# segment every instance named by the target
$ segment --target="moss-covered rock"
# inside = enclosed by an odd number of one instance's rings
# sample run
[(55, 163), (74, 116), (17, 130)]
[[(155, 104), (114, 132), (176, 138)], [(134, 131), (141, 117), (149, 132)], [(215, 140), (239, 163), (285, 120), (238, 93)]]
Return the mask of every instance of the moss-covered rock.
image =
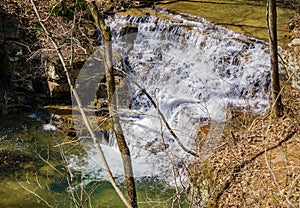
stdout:
[(214, 174), (208, 158), (200, 164), (200, 166), (196, 165), (191, 167), (193, 177), (192, 177), (190, 189), (189, 199), (192, 205), (192, 207), (214, 207), (213, 204), (214, 204), (212, 196), (213, 196), (215, 189), (214, 178)]
[(22, 164), (32, 161), (36, 161), (37, 160), (37, 156), (31, 150), (23, 141), (19, 140), (14, 141), (12, 140), (1, 140), (0, 145), (0, 175), (8, 175), (15, 171), (22, 169)]

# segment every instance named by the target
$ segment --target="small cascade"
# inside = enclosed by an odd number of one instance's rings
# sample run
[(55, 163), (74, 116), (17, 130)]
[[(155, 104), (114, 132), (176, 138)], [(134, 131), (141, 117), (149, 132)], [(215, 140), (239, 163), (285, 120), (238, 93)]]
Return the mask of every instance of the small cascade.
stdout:
[[(204, 19), (183, 14), (179, 15), (173, 15), (168, 21), (148, 14), (142, 17), (132, 16), (115, 16), (106, 20), (111, 27), (113, 38), (113, 46), (114, 54), (118, 54), (115, 59), (117, 68), (127, 73), (127, 77), (123, 78), (118, 90), (119, 94), (119, 107), (122, 124), (125, 136), (131, 151), (135, 177), (157, 177), (172, 184), (177, 176), (180, 180), (184, 180), (185, 164), (195, 159), (195, 157), (184, 151), (170, 133), (153, 105), (142, 91), (146, 91), (151, 96), (182, 144), (188, 149), (196, 151), (198, 146), (196, 141), (198, 125), (212, 120), (221, 125), (226, 122), (226, 109), (230, 106), (243, 108), (260, 114), (269, 108), (269, 86), (270, 80), (268, 46), (265, 42), (239, 34), (208, 22)], [(71, 158), (70, 165), (73, 169), (79, 170), (85, 174), (105, 177), (105, 173), (101, 168), (100, 159), (95, 149), (91, 147), (86, 158)], [(123, 170), (121, 159), (112, 134), (109, 134), (109, 145), (102, 145), (115, 176), (122, 176)], [(88, 74), (94, 71), (88, 68), (97, 63), (97, 67), (104, 63), (94, 62), (92, 57), (78, 76), (77, 83), (85, 82)], [(131, 28), (131, 33), (124, 33), (124, 28)], [(87, 99), (92, 99), (96, 92), (89, 91), (91, 96)], [(101, 76), (95, 79), (95, 83), (100, 82)], [(89, 97), (83, 91), (85, 98)], [(168, 13), (162, 9), (161, 13)], [(94, 72), (103, 76), (100, 72)]]

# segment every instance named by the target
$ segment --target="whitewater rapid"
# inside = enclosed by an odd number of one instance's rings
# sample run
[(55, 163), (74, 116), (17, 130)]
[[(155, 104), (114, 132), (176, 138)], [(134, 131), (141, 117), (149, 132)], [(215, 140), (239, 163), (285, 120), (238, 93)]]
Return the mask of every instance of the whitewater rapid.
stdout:
[[(229, 106), (239, 107), (261, 114), (269, 108), (269, 88), (270, 78), (268, 46), (265, 42), (239, 34), (211, 23), (202, 18), (195, 17), (184, 14), (176, 15), (169, 14), (166, 10), (159, 11), (172, 16), (170, 20), (160, 19), (149, 14), (142, 17), (128, 16), (115, 16), (106, 20), (107, 24), (111, 26), (113, 37), (113, 48), (115, 56), (115, 65), (128, 74), (119, 90), (121, 103), (118, 103), (123, 130), (132, 155), (134, 174), (135, 178), (155, 177), (166, 181), (171, 184), (180, 184), (180, 180), (186, 181), (186, 165), (196, 158), (183, 150), (169, 132), (159, 116), (157, 111), (135, 83), (137, 83), (151, 95), (169, 124), (186, 148), (196, 151), (198, 125), (212, 120), (222, 126), (226, 121), (226, 111)], [(103, 180), (107, 178), (96, 149), (87, 143), (88, 149), (85, 157), (71, 157), (68, 162), (71, 169), (82, 172), (86, 182), (93, 180)], [(88, 91), (91, 96), (87, 97), (86, 88), (82, 87), (86, 81), (94, 79), (97, 84), (104, 75), (104, 71), (98, 71), (104, 64), (100, 61), (94, 61), (102, 58), (97, 51), (81, 71), (76, 81), (78, 85), (77, 89), (83, 95), (85, 100), (94, 100), (96, 90)], [(106, 143), (102, 146), (113, 173), (117, 177), (122, 178), (123, 172), (122, 161), (113, 135), (110, 131)], [(138, 32), (124, 35), (124, 29), (129, 26)], [(104, 136), (103, 131), (94, 129), (99, 132), (99, 138)], [(176, 177), (178, 182), (173, 182)]]

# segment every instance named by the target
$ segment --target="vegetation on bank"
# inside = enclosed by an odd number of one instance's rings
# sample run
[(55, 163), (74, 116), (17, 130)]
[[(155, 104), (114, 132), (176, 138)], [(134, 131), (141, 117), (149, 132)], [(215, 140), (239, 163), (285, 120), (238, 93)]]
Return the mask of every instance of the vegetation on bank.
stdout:
[[(204, 161), (196, 162), (191, 165), (192, 179), (192, 195), (195, 199), (195, 203), (200, 202), (195, 206), (210, 207), (221, 207), (225, 206), (242, 207), (297, 207), (300, 199), (300, 168), (299, 164), (300, 116), (300, 95), (299, 88), (294, 88), (299, 81), (294, 79), (299, 76), (300, 54), (300, 45), (290, 44), (284, 45), (283, 58), (281, 61), (282, 66), (280, 75), (282, 89), (281, 94), (285, 110), (281, 118), (274, 118), (271, 114), (271, 110), (264, 115), (254, 115), (246, 111), (237, 111), (233, 109), (229, 109), (227, 114), (228, 120), (224, 131), (222, 135), (222, 141), (216, 147), (214, 153), (209, 158)], [(291, 32), (295, 38), (299, 37), (300, 23), (299, 16), (296, 15), (286, 26), (287, 32)]]
[(215, 149), (214, 154), (203, 162), (195, 162), (191, 167), (193, 187), (195, 198), (200, 197), (199, 202), (199, 206), (207, 207), (221, 207), (225, 206), (242, 207), (297, 207), (300, 195), (300, 183), (299, 179), (300, 173), (299, 162), (300, 119), (300, 95), (299, 90), (294, 89), (287, 85), (283, 92), (283, 103), (286, 109), (282, 118), (274, 119), (269, 113), (260, 116), (256, 115), (252, 115), (247, 112), (237, 112), (234, 110), (228, 111), (228, 119), (221, 141)]

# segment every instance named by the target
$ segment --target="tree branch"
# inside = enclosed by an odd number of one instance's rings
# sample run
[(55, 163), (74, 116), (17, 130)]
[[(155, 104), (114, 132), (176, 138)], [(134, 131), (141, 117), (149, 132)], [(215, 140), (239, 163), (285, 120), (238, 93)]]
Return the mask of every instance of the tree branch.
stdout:
[(76, 90), (73, 86), (71, 82), (70, 76), (65, 62), (62, 54), (57, 44), (53, 38), (51, 36), (49, 32), (43, 23), (35, 4), (33, 0), (30, 0), (31, 3), (33, 7), (35, 13), (41, 26), (54, 47), (58, 55), (62, 65), (67, 78), (68, 84), (73, 95), (78, 105), (78, 107), (84, 122), (84, 124), (88, 130), (99, 153), (101, 159), (103, 163), (105, 169), (109, 177), (110, 182), (123, 202), (128, 208), (132, 208), (132, 207), (129, 203), (124, 195), (118, 186), (113, 176), (101, 146), (97, 140), (97, 138), (91, 127), (86, 115), (83, 109), (81, 101), (78, 94)]

